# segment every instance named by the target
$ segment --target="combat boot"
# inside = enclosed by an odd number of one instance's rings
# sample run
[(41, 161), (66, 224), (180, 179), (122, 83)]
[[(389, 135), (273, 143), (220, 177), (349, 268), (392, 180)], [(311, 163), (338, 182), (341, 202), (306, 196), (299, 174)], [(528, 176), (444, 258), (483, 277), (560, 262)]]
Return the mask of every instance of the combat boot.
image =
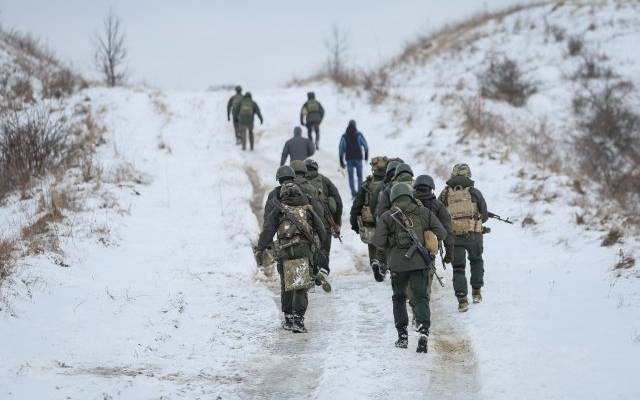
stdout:
[(304, 317), (299, 315), (293, 315), (292, 322), (292, 331), (295, 333), (305, 333), (307, 332), (306, 328), (304, 324)]
[(473, 303), (478, 304), (476, 303), (481, 303), (482, 301), (481, 289), (479, 288), (477, 289), (472, 289), (472, 295)]
[(371, 267), (373, 272), (374, 278), (377, 282), (383, 282), (385, 277), (385, 275), (381, 273), (382, 268), (382, 264), (376, 259), (374, 259), (371, 263)]
[(406, 349), (408, 346), (408, 334), (406, 328), (404, 329), (398, 330), (398, 339), (395, 343), (395, 347), (400, 348)]
[(291, 331), (293, 327), (293, 317), (291, 314), (285, 313), (284, 316), (284, 320), (282, 324), (282, 327), (284, 330)]
[(418, 345), (416, 351), (418, 353), (427, 353), (428, 351), (428, 334), (421, 333), (419, 334), (419, 338)]
[(458, 298), (458, 311), (460, 312), (464, 312), (468, 311), (469, 305), (468, 301), (466, 296), (461, 296), (459, 297)]

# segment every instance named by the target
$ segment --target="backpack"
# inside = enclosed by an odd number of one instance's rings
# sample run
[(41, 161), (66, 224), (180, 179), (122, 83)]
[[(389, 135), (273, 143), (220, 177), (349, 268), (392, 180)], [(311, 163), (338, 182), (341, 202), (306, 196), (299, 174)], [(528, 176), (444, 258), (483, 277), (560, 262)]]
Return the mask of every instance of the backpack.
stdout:
[(473, 199), (470, 192), (470, 187), (463, 188), (460, 185), (452, 188), (447, 188), (447, 209), (451, 215), (453, 226), (453, 231), (455, 235), (466, 234), (472, 232), (482, 232), (482, 224), (478, 217), (478, 208), (476, 203)]
[(361, 211), (361, 213), (363, 224), (371, 226), (375, 225), (375, 211), (377, 206), (379, 193), (382, 188), (383, 188), (384, 184), (384, 180), (376, 180), (371, 177), (367, 178), (367, 190), (365, 194), (364, 205)]
[(238, 115), (241, 116), (253, 116), (254, 111), (253, 100), (246, 98), (248, 99), (242, 99), (239, 104), (239, 108)]
[(277, 230), (278, 246), (279, 252), (282, 258), (286, 260), (302, 258), (307, 257), (311, 245), (303, 232), (295, 224), (291, 222), (289, 218), (294, 218), (309, 233), (313, 234), (312, 226), (312, 222), (308, 212), (312, 207), (308, 205), (298, 206), (290, 206), (283, 204), (282, 205), (286, 215), (282, 216)]
[[(416, 212), (408, 211), (403, 211), (395, 206), (391, 208), (395, 212), (399, 211), (396, 215), (401, 222), (408, 228), (413, 231), (420, 242), (420, 244), (425, 245), (424, 238), (424, 228), (421, 217), (418, 212), (420, 207), (415, 208)], [(396, 227), (394, 235), (395, 247), (402, 249), (409, 249), (414, 244), (407, 232), (400, 227)]]
[(317, 100), (313, 99), (312, 100), (308, 100), (305, 107), (307, 112), (306, 121), (314, 123), (319, 122), (321, 118), (321, 108), (320, 104)]
[(243, 95), (239, 94), (237, 94), (233, 96), (231, 100), (232, 110), (234, 110), (237, 112), (238, 112), (240, 104), (240, 103), (243, 99)]

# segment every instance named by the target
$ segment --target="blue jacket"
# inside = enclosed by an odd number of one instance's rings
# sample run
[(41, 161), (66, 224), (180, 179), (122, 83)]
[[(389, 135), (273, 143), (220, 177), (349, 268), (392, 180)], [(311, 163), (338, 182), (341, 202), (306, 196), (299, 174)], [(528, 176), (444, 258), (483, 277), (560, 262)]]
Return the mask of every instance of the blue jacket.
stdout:
[[(339, 156), (340, 160), (344, 160), (346, 154), (346, 160), (357, 160), (368, 159), (368, 145), (364, 135), (358, 131), (354, 134), (347, 133), (343, 134), (339, 146)], [(362, 149), (364, 149), (364, 158), (363, 153)]]

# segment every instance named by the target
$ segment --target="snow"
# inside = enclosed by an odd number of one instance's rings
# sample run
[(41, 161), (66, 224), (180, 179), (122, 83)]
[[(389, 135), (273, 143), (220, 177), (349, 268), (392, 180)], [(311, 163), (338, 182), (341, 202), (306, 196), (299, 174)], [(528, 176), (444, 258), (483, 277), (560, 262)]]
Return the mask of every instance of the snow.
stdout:
[[(232, 129), (224, 117), (228, 92), (159, 92), (146, 89), (89, 89), (84, 92), (95, 109), (105, 108), (106, 142), (96, 155), (107, 172), (126, 164), (133, 167), (143, 183), (107, 187), (123, 212), (92, 207), (78, 214), (76, 232), (63, 240), (64, 258), (71, 267), (61, 269), (47, 256), (27, 258), (16, 280), (37, 277), (28, 296), (19, 290), (9, 298), (10, 309), (0, 315), (0, 397), (9, 399), (56, 398), (298, 398), (337, 399), (383, 398), (504, 399), (632, 399), (640, 397), (635, 365), (640, 355), (639, 267), (622, 273), (612, 271), (619, 247), (600, 248), (601, 231), (575, 225), (575, 207), (566, 176), (552, 176), (526, 163), (519, 154), (505, 155), (474, 139), (456, 146), (459, 118), (443, 99), (455, 87), (459, 75), (471, 79), (490, 45), (536, 48), (544, 45), (536, 34), (508, 40), (499, 34), (500, 25), (490, 24), (474, 55), (434, 57), (427, 66), (398, 72), (396, 89), (405, 100), (390, 100), (373, 108), (358, 93), (340, 92), (326, 85), (252, 92), (265, 117), (265, 124), (256, 128), (256, 152), (242, 152), (233, 142)], [(410, 334), (408, 350), (395, 349), (390, 282), (375, 283), (367, 264), (366, 247), (348, 227), (349, 193), (346, 178), (338, 163), (337, 145), (349, 119), (356, 119), (370, 146), (370, 155), (402, 156), (416, 172), (433, 174), (439, 192), (453, 163), (467, 161), (491, 211), (515, 219), (514, 226), (490, 220), (491, 233), (485, 236), (485, 302), (460, 315), (450, 282), (451, 270), (439, 271), (446, 279), (446, 288), (433, 287), (431, 336), (428, 355), (416, 354), (417, 336)], [(321, 128), (320, 150), (313, 158), (344, 195), (343, 244), (333, 240), (331, 272), (332, 294), (316, 288), (311, 294), (306, 326), (310, 333), (297, 335), (280, 330), (278, 274), (256, 268), (251, 249), (261, 226), (251, 209), (256, 181), (268, 191), (273, 185), (283, 143), (290, 137), (306, 92), (314, 89), (328, 116)], [(548, 49), (521, 53), (530, 60), (528, 72), (547, 82), (517, 119), (558, 111), (557, 102), (567, 100), (567, 83), (559, 84), (562, 75), (551, 63)], [(106, 247), (88, 232), (92, 225), (109, 226), (111, 243)], [(585, 12), (565, 6), (557, 10), (553, 22), (570, 24), (572, 13)], [(548, 201), (534, 201), (519, 188), (540, 185)], [(521, 19), (542, 21), (549, 9), (537, 8), (521, 12)], [(613, 27), (596, 37), (608, 44), (615, 36)], [(618, 11), (613, 5), (596, 15), (599, 21)], [(638, 63), (628, 51), (627, 69), (636, 71)], [(627, 239), (625, 252), (640, 249), (634, 239)], [(529, 214), (538, 223), (524, 227), (519, 223)], [(566, 114), (560, 113), (550, 122), (561, 126)], [(629, 20), (638, 16), (622, 9), (619, 13)], [(632, 31), (639, 26), (626, 22), (622, 25)], [(510, 15), (503, 24), (510, 27), (515, 17)]]

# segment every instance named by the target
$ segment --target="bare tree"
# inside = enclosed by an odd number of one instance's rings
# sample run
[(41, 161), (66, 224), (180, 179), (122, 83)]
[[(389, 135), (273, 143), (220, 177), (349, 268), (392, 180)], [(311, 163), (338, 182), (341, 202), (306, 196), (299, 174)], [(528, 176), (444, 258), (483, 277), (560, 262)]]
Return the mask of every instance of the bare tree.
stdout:
[(328, 52), (328, 57), (326, 63), (326, 69), (328, 74), (331, 79), (338, 83), (344, 83), (345, 79), (349, 75), (346, 60), (349, 48), (349, 41), (347, 33), (337, 24), (335, 22), (332, 26), (331, 30), (325, 40), (325, 46)]
[(105, 83), (109, 86), (112, 87), (122, 84), (126, 76), (126, 71), (124, 67), (124, 63), (127, 53), (125, 42), (125, 35), (121, 27), (121, 20), (110, 9), (103, 22), (103, 31), (97, 34), (95, 40), (95, 59), (97, 67), (103, 75)]

